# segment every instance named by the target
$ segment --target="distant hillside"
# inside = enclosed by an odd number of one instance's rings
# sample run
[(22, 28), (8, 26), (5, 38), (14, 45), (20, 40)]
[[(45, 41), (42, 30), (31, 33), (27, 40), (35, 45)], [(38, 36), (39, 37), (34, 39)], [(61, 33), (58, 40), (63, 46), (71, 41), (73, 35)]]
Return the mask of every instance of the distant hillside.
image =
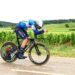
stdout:
[(75, 19), (59, 19), (57, 20), (45, 20), (43, 21), (45, 25), (46, 24), (54, 24), (67, 23), (71, 23), (71, 22), (75, 23)]
[(4, 27), (13, 26), (17, 24), (15, 23), (8, 22), (0, 21), (0, 22), (0, 27)]
[[(58, 20), (45, 20), (43, 21), (45, 25), (46, 24), (54, 24), (67, 23), (71, 23), (71, 22), (75, 23), (75, 19), (60, 19)], [(17, 24), (15, 23), (8, 22), (0, 21), (0, 27), (9, 27), (7, 26), (13, 27)]]

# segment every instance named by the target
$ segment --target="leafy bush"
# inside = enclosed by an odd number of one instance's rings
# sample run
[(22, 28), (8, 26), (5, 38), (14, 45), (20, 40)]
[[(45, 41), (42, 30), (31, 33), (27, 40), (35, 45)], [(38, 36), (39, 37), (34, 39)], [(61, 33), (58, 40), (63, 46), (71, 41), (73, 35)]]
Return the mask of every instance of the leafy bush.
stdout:
[(65, 27), (68, 28), (69, 28), (69, 24), (65, 24)]
[[(39, 40), (38, 38), (39, 43), (40, 42), (43, 42), (49, 45), (52, 44), (62, 44), (66, 43), (71, 42), (72, 46), (73, 45), (75, 44), (75, 34), (74, 33), (70, 34), (65, 35), (67, 34), (56, 34), (48, 33), (50, 34), (46, 34), (38, 35)], [(15, 33), (11, 32), (0, 32), (0, 43), (3, 43), (7, 41), (12, 41), (16, 43), (17, 39), (16, 41), (16, 37)], [(31, 35), (33, 38), (33, 36), (30, 32), (29, 35)]]

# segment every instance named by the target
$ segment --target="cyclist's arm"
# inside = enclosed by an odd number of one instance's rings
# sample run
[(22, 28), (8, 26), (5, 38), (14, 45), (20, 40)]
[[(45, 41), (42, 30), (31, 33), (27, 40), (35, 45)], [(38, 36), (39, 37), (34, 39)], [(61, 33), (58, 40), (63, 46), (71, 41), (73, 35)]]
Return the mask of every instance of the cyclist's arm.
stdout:
[(33, 24), (32, 29), (36, 35), (39, 34), (45, 33), (44, 32), (44, 30), (38, 30)]

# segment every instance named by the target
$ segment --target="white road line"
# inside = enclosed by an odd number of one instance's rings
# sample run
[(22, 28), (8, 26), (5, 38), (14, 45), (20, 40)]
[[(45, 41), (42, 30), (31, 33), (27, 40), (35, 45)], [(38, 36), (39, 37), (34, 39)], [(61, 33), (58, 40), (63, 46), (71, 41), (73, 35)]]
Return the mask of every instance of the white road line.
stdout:
[(35, 71), (25, 70), (15, 69), (11, 69), (11, 71), (25, 72), (30, 73), (42, 74), (45, 75), (43, 74), (48, 75), (67, 75), (65, 74), (58, 74), (54, 73), (46, 72)]

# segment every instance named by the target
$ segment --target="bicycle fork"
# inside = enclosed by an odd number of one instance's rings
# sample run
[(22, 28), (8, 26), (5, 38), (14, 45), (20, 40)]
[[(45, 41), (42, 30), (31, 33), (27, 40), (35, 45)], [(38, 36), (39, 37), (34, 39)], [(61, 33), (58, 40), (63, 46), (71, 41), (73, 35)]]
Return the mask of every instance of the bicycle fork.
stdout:
[(34, 43), (34, 45), (37, 55), (41, 55), (41, 53), (36, 43)]

